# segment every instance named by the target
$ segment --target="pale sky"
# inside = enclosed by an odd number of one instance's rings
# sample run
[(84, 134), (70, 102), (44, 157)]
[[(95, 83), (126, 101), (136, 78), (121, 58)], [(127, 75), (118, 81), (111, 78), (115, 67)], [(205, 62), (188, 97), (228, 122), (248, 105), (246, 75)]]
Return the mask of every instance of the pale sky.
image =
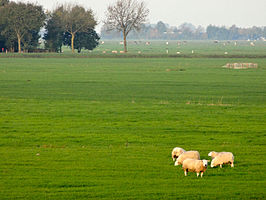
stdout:
[[(148, 23), (156, 23), (160, 20), (172, 26), (177, 26), (185, 22), (191, 23), (196, 26), (200, 25), (206, 28), (209, 24), (218, 25), (224, 25), (228, 27), (234, 24), (240, 27), (265, 26), (266, 26), (266, 0), (143, 0), (145, 1), (150, 12), (148, 19)], [(32, 2), (37, 3), (44, 6), (45, 9), (51, 10), (56, 7), (57, 4), (66, 3), (66, 2), (75, 3), (82, 5), (87, 8), (91, 8), (94, 12), (99, 23), (104, 19), (106, 7), (117, 0), (15, 0), (13, 1)], [(101, 22), (96, 29), (98, 32), (102, 24)]]

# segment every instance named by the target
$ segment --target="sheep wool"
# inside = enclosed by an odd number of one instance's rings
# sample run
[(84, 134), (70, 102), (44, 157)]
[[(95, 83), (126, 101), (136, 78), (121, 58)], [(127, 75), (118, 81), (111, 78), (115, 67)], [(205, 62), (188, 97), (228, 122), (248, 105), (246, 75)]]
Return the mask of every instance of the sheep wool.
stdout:
[(215, 167), (219, 165), (220, 165), (220, 168), (222, 168), (222, 165), (225, 164), (231, 164), (231, 167), (234, 167), (234, 155), (230, 152), (219, 152), (214, 158), (211, 163), (211, 167)]
[(203, 173), (205, 172), (207, 168), (208, 162), (207, 160), (188, 159), (184, 160), (182, 168), (183, 168), (185, 176), (187, 176), (187, 173), (190, 172), (196, 172), (197, 174), (197, 178), (199, 175), (199, 173), (201, 173), (201, 177), (203, 177)]
[(172, 151), (172, 158), (174, 162), (181, 154), (185, 152), (185, 150), (184, 149), (179, 147), (175, 147)]
[(175, 166), (182, 164), (183, 164), (183, 161), (189, 158), (194, 159), (200, 160), (198, 159), (200, 159), (200, 155), (198, 151), (187, 151), (183, 153), (177, 158), (177, 159), (175, 163)]

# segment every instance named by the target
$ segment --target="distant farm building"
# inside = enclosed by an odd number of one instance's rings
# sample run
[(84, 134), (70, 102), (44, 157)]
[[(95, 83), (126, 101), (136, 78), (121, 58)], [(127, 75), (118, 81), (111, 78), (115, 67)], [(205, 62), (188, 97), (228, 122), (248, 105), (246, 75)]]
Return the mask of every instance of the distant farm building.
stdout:
[(243, 69), (254, 68), (258, 68), (258, 64), (256, 63), (228, 63), (224, 66), (223, 66), (224, 68), (239, 69)]

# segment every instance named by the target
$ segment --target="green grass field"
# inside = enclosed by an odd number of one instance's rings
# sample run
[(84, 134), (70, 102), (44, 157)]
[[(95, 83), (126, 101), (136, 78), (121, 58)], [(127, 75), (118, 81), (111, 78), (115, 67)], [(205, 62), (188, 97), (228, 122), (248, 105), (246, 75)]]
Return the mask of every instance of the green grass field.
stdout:
[[(72, 58), (45, 55), (41, 58), (11, 58), (1, 55), (0, 61), (0, 199), (156, 199), (265, 199), (266, 175), (265, 118), (266, 108), (266, 58), (215, 58), (117, 58), (99, 57)], [(188, 150), (199, 150), (202, 159), (211, 159), (206, 155), (211, 151), (232, 151), (235, 156), (235, 167), (213, 168), (208, 167), (203, 178), (197, 178), (195, 173), (190, 173), (186, 178), (180, 166), (175, 167), (171, 157), (171, 151), (176, 145)], [(253, 62), (259, 65), (258, 69), (235, 70), (222, 68), (227, 62)], [(263, 55), (263, 51), (257, 54)]]
[[(249, 41), (220, 41), (216, 44), (212, 41), (175, 41), (169, 40), (167, 45), (165, 41), (149, 41), (151, 45), (146, 45), (146, 41), (136, 41), (128, 40), (128, 48), (129, 54), (137, 54), (140, 56), (150, 55), (159, 56), (165, 55), (164, 56), (191, 57), (204, 57), (208, 56), (225, 57), (234, 57), (239, 56), (243, 57), (247, 56), (266, 57), (266, 42), (260, 41), (253, 42), (255, 46), (251, 46)], [(106, 40), (108, 41), (104, 41), (104, 44), (100, 44), (94, 51), (89, 54), (93, 54), (91, 55), (104, 54), (101, 52), (105, 51), (107, 55), (112, 54), (111, 51), (115, 50), (119, 52), (124, 50), (119, 41), (110, 41)], [(69, 51), (67, 48), (65, 51)], [(179, 54), (176, 53), (179, 52)], [(227, 52), (227, 54), (224, 53)]]

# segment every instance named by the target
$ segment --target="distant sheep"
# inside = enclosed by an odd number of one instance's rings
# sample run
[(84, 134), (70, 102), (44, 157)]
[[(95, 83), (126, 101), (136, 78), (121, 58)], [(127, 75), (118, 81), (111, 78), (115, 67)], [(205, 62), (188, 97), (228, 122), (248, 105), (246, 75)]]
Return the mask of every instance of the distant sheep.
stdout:
[(184, 160), (182, 168), (183, 168), (185, 176), (187, 176), (187, 173), (190, 172), (196, 172), (197, 174), (197, 178), (199, 175), (199, 173), (201, 173), (201, 177), (203, 177), (203, 173), (206, 171), (208, 164), (208, 160), (201, 160), (193, 159), (187, 158), (189, 159)]
[(189, 158), (194, 159), (198, 159), (198, 160), (200, 159), (200, 155), (198, 151), (187, 151), (183, 153), (182, 153), (177, 159), (175, 163), (175, 166), (183, 164), (183, 161)]
[(175, 147), (172, 151), (172, 158), (174, 162), (179, 156), (180, 155), (185, 152), (185, 150), (179, 147)]
[(215, 167), (219, 165), (220, 165), (220, 168), (222, 168), (222, 165), (225, 164), (231, 164), (231, 167), (234, 167), (234, 155), (230, 152), (217, 152), (213, 151), (209, 153), (208, 156), (212, 157), (211, 167)]

